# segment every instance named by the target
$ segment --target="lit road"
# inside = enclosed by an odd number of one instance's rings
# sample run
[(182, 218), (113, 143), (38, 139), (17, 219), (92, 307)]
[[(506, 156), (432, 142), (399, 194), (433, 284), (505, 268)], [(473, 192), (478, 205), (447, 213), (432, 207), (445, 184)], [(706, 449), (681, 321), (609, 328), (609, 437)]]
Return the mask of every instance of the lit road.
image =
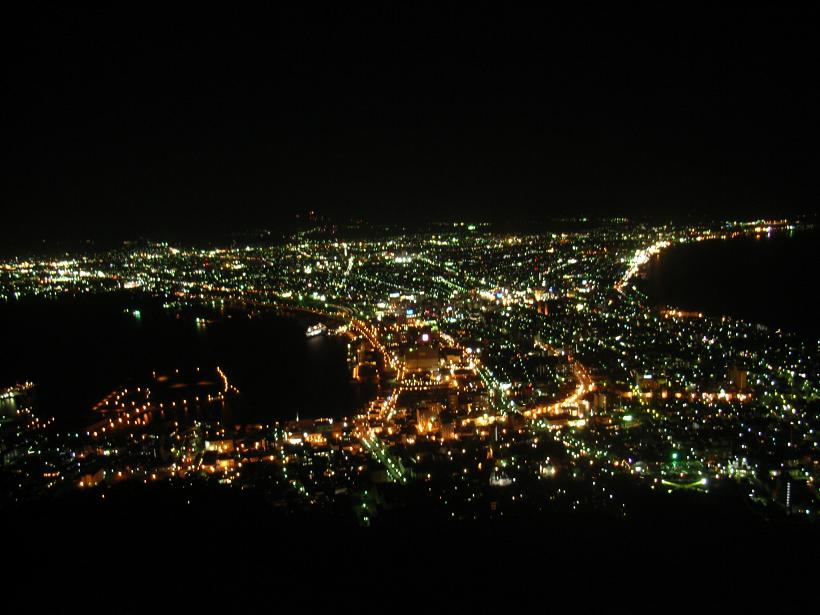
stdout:
[(407, 472), (400, 460), (394, 456), (390, 454), (383, 442), (371, 431), (367, 434), (361, 436), (360, 439), (365, 448), (380, 464), (384, 466), (391, 480), (396, 483), (407, 484)]

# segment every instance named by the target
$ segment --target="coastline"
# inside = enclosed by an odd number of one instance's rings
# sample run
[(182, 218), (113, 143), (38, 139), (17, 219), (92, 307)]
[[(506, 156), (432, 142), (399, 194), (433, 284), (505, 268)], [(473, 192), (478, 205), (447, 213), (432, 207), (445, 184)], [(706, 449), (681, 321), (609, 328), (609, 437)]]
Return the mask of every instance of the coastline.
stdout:
[(715, 238), (671, 244), (649, 257), (636, 274), (638, 287), (645, 295), (651, 307), (689, 312), (698, 312), (711, 317), (741, 320), (802, 338), (809, 342), (820, 341), (820, 328), (805, 298), (808, 290), (820, 282), (817, 269), (811, 267), (812, 246), (818, 239), (817, 229), (811, 227), (758, 233), (726, 238)]

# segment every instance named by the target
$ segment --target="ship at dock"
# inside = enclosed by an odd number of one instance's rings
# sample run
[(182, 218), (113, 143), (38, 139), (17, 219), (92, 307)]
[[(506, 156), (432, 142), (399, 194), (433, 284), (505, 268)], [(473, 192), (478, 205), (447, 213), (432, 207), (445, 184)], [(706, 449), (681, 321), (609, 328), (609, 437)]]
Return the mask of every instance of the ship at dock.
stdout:
[(312, 337), (322, 335), (327, 332), (327, 326), (322, 323), (319, 323), (308, 327), (306, 331), (306, 337)]

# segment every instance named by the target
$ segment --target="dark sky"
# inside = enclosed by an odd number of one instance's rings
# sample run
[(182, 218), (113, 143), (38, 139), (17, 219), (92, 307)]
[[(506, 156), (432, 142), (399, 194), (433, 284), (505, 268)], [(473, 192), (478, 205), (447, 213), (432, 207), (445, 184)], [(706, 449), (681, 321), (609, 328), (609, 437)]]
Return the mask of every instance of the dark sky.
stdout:
[(228, 2), (212, 13), (195, 5), (171, 10), (163, 4), (117, 3), (115, 8), (90, 10), (42, 4), (4, 19), (5, 151), (2, 192), (5, 237), (24, 243), (42, 238), (192, 234), (254, 226), (278, 226), (309, 207), (338, 218), (360, 216), (386, 220), (418, 218), (524, 219), (577, 214), (653, 214), (665, 218), (701, 213), (738, 216), (812, 211), (817, 200), (818, 135), (817, 13), (762, 5), (721, 10), (683, 2), (626, 11), (615, 2), (605, 12), (580, 3), (576, 11), (521, 11), (499, 4), (445, 9), (442, 3), (403, 9), (387, 4), (380, 10), (310, 8), (261, 13), (237, 12)]

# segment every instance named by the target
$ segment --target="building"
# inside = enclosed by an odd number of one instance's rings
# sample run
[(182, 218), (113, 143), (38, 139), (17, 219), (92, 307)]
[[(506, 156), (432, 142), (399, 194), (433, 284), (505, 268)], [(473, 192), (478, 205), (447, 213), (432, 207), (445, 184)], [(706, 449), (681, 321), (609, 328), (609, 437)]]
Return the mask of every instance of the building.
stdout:
[(728, 371), (728, 379), (732, 387), (737, 391), (742, 393), (746, 391), (748, 386), (747, 379), (747, 371), (735, 364), (729, 366)]
[(430, 371), (436, 369), (440, 366), (440, 354), (437, 348), (430, 346), (419, 346), (421, 347), (411, 348), (407, 350), (404, 356), (404, 360), (405, 366), (408, 372), (419, 372)]
[(416, 425), (417, 431), (421, 434), (430, 433), (437, 430), (439, 425), (438, 417), (444, 409), (442, 405), (438, 403), (420, 403), (416, 409)]

